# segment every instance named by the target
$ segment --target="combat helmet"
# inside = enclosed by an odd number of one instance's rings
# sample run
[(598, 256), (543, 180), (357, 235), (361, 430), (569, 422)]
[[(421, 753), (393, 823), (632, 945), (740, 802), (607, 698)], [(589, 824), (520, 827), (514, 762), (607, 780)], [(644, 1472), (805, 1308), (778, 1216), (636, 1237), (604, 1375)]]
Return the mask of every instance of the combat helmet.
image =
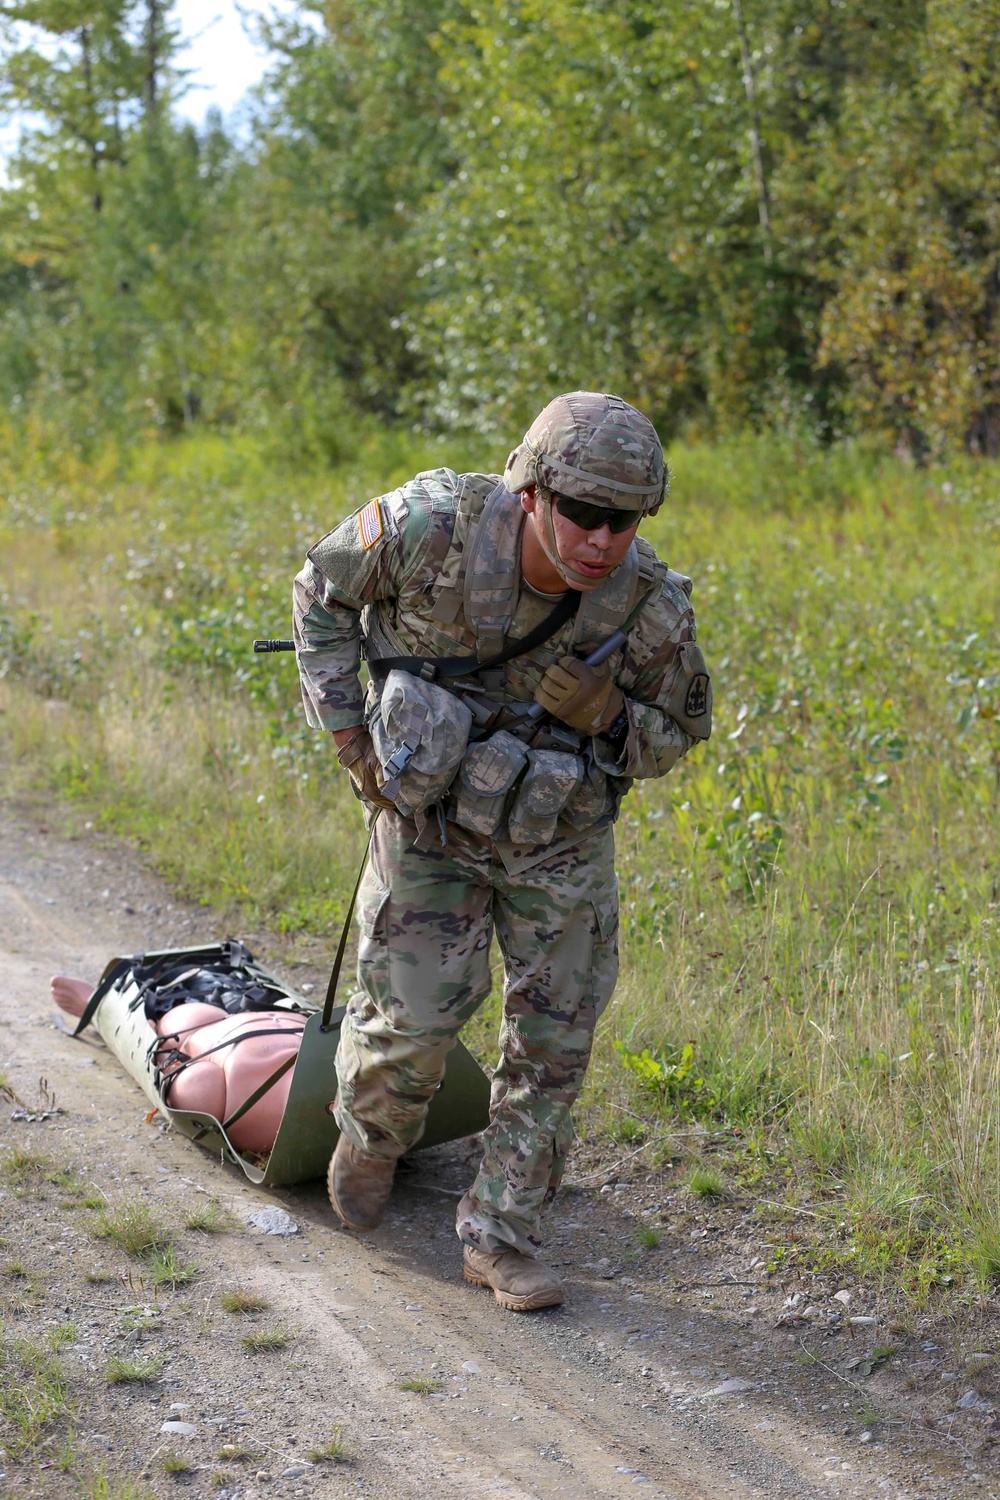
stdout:
[(621, 398), (611, 394), (577, 391), (554, 397), (533, 422), (520, 445), (508, 457), (503, 484), (514, 494), (533, 484), (561, 494), (625, 510), (653, 514), (663, 501), (669, 479), (658, 434), (649, 419)]

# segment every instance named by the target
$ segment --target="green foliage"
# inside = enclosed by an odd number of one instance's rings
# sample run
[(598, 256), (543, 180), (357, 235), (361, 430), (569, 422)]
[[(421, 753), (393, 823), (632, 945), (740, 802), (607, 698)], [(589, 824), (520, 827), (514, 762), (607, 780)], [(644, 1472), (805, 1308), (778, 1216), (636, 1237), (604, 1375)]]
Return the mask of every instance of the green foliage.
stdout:
[(336, 1428), (330, 1440), (321, 1446), (311, 1450), (309, 1455), (311, 1463), (351, 1463), (351, 1456), (347, 1450), (340, 1428)]
[(104, 1368), (104, 1378), (110, 1384), (146, 1384), (155, 1381), (163, 1370), (164, 1360), (159, 1356), (132, 1357), (114, 1356), (106, 1361)]
[(62, 1373), (50, 1350), (27, 1339), (12, 1336), (7, 1330), (0, 1328), (0, 1439), (9, 1456), (14, 1459), (35, 1448), (70, 1412), (69, 1400)]
[(291, 1341), (293, 1335), (284, 1328), (277, 1327), (269, 1329), (263, 1329), (243, 1336), (240, 1341), (243, 1347), (252, 1354), (274, 1352), (286, 1348)]
[[(485, 0), (471, 8), (457, 0), (338, 0), (258, 22), (272, 62), (244, 140), (230, 138), (216, 114), (199, 131), (176, 117), (178, 29), (171, 0), (22, 0), (0, 17), (0, 104), (26, 124), (0, 195), (0, 396), (20, 442), (42, 428), (94, 453), (108, 437), (170, 435), (202, 426), (245, 432), (302, 463), (356, 456), (375, 418), (470, 428), (511, 440), (554, 389), (588, 385), (619, 390), (653, 414), (665, 433), (783, 429), (810, 443), (868, 430), (922, 459), (961, 447), (996, 454), (1000, 445), (996, 264), (1000, 225), (995, 139), (1000, 25), (994, 6), (959, 0), (921, 5), (746, 0), (730, 5)], [(718, 829), (737, 870), (772, 869), (782, 830)]]
[(114, 1204), (110, 1204), (100, 1211), (96, 1233), (110, 1239), (131, 1255), (142, 1256), (166, 1249), (170, 1243), (170, 1231), (152, 1209), (140, 1199), (124, 1198)]
[[(716, 679), (715, 736), (664, 779), (635, 784), (616, 829), (623, 967), (617, 997), (599, 1030), (581, 1113), (590, 1132), (611, 1130), (626, 1153), (680, 1129), (711, 1129), (731, 1180), (786, 1176), (789, 1199), (830, 1215), (829, 1255), (905, 1282), (919, 1298), (977, 1265), (976, 1230), (1000, 1175), (1000, 1032), (996, 766), (1000, 748), (995, 559), (1000, 530), (996, 480), (990, 466), (967, 458), (919, 469), (872, 446), (763, 435), (674, 445), (675, 496), (646, 529), (661, 555), (694, 577), (699, 631)], [(441, 461), (489, 468), (504, 456), (384, 434), (332, 475), (274, 467), (255, 443), (203, 436), (87, 462), (34, 441), (13, 462), (0, 451), (0, 611), (11, 624), (0, 645), (0, 740), (11, 785), (58, 797), (66, 818), (141, 840), (153, 864), (196, 900), (230, 909), (232, 926), (272, 923), (283, 914), (327, 930), (345, 908), (363, 845), (362, 821), (324, 740), (303, 728), (292, 661), (249, 654), (253, 634), (287, 634), (287, 586), (307, 545), (357, 502)], [(495, 1062), (498, 989), (464, 1033), (484, 1062)], [(774, 832), (775, 856), (750, 842), (761, 825)], [(46, 1190), (55, 1162), (25, 1185)]]
[(435, 1394), (441, 1390), (443, 1383), (439, 1378), (419, 1375), (405, 1378), (399, 1382), (400, 1389), (422, 1395)]
[(691, 1171), (687, 1180), (688, 1190), (695, 1196), (706, 1199), (714, 1199), (724, 1196), (726, 1191), (725, 1179), (719, 1171), (714, 1168), (706, 1166), (696, 1166)]

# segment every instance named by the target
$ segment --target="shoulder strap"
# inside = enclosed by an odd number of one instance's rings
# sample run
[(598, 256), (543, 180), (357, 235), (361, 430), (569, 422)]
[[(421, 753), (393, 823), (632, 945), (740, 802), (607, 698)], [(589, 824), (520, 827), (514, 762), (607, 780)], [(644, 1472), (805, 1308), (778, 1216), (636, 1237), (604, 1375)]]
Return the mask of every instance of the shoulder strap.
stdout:
[(516, 657), (530, 652), (550, 638), (562, 625), (576, 614), (582, 595), (574, 590), (567, 590), (560, 598), (554, 609), (528, 634), (511, 642), (502, 650), (481, 661), (476, 655), (445, 658), (423, 657), (393, 657), (369, 658), (368, 665), (373, 675), (382, 676), (393, 670), (407, 671), (431, 681), (440, 677), (453, 678), (496, 669)]
[(121, 978), (131, 970), (134, 964), (141, 962), (141, 958), (123, 958), (110, 966), (91, 995), (73, 1033), (74, 1037), (78, 1037), (89, 1024), (103, 999)]

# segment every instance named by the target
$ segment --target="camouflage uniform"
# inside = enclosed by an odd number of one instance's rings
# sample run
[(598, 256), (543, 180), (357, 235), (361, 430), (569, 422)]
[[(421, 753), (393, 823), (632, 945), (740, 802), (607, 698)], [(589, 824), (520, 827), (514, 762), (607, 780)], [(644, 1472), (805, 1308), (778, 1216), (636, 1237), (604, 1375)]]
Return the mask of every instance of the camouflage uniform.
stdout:
[[(710, 703), (689, 598), (690, 582), (660, 564), (638, 537), (623, 568), (545, 643), (496, 671), (487, 687), (502, 704), (529, 703), (547, 667), (573, 650), (582, 655), (610, 633), (601, 607), (633, 608), (626, 646), (611, 658), (612, 675), (625, 694), (629, 727), (619, 754), (600, 738), (583, 747), (588, 774), (541, 844), (514, 839), (505, 824), (492, 837), (448, 820), (443, 843), (438, 820), (423, 813), (381, 812), (359, 898), (359, 990), (350, 1001), (338, 1053), (337, 1123), (357, 1147), (395, 1158), (417, 1141), (454, 1037), (490, 991), (489, 948), (495, 929), (505, 971), (501, 1059), (493, 1080), (491, 1119), (478, 1178), (459, 1206), (458, 1233), (467, 1244), (534, 1254), (540, 1245), (539, 1212), (557, 1186), (573, 1131), (569, 1112), (583, 1081), (597, 1019), (611, 997), (617, 975), (618, 908), (612, 824), (632, 778), (665, 774), (710, 727)], [(489, 655), (505, 640), (521, 638), (551, 612), (554, 599), (531, 591), (519, 574), (520, 527), (526, 519), (516, 498), (496, 492), (497, 477), (437, 469), (362, 507), (313, 548), (294, 588), (294, 627), (306, 714), (312, 727), (345, 730), (379, 714), (379, 694), (374, 681), (363, 695), (358, 676), (362, 620), (368, 644), (421, 656)], [(471, 549), (485, 547), (477, 581), (461, 574)], [(482, 507), (492, 493), (493, 520), (484, 533)], [(443, 804), (454, 818), (454, 797)]]

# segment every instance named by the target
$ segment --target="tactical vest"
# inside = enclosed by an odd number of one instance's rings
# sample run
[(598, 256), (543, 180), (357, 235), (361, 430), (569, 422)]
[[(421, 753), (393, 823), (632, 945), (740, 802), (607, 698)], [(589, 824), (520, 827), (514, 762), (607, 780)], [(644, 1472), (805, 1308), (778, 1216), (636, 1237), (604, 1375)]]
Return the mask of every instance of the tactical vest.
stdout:
[[(500, 484), (486, 498), (467, 487), (457, 506), (451, 539), (431, 589), (433, 603), (427, 618), (444, 626), (457, 624), (460, 616), (473, 636), (475, 654), (482, 662), (502, 650), (515, 613), (520, 581), (520, 535), (526, 517), (517, 499)], [(576, 615), (569, 649), (582, 656), (632, 621), (650, 595), (658, 591), (669, 571), (646, 544), (633, 540), (621, 565), (595, 589), (583, 594)], [(385, 601), (377, 601), (364, 609), (362, 623), (366, 657), (396, 656), (406, 650), (393, 629)], [(483, 685), (495, 692), (500, 685), (495, 682)]]

